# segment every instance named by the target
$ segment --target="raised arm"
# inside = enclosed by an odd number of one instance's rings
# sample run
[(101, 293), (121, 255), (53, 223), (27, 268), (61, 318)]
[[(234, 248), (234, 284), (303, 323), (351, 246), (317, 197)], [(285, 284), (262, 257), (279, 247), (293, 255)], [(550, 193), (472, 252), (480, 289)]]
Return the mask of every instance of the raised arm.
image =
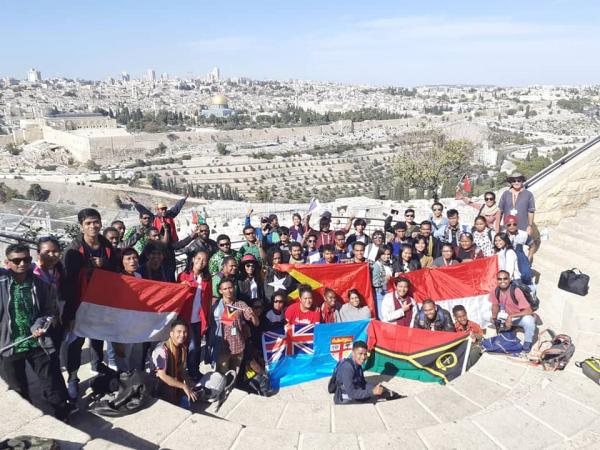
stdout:
[(166, 216), (169, 217), (173, 218), (177, 216), (180, 212), (186, 201), (189, 195), (187, 192), (186, 195), (181, 199), (171, 208), (166, 212)]
[(140, 203), (138, 202), (130, 196), (126, 194), (125, 198), (131, 203), (132, 203), (140, 215), (145, 214), (150, 215), (152, 221), (154, 219), (154, 215), (150, 210)]

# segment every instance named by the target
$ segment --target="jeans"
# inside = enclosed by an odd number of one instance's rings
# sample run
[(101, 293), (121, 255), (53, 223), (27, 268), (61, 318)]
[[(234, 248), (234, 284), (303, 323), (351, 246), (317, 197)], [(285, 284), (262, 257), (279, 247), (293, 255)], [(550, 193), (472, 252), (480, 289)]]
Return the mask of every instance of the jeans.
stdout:
[(200, 377), (199, 367), (201, 359), (201, 344), (202, 338), (200, 334), (200, 323), (190, 323), (190, 339), (188, 349), (187, 363), (187, 367), (189, 374), (194, 380)]
[(512, 319), (512, 326), (519, 326), (523, 328), (524, 332), (524, 341), (527, 342), (532, 343), (536, 328), (535, 319), (533, 315), (528, 315), (519, 317)]
[[(67, 355), (67, 363), (68, 381), (79, 381), (77, 375), (81, 362), (82, 349), (85, 339), (82, 337), (78, 337), (68, 346)], [(98, 366), (103, 360), (103, 347), (104, 341), (91, 339), (90, 346), (90, 361), (92, 370), (97, 370)]]
[(52, 407), (55, 417), (61, 420), (65, 418), (68, 412), (67, 403), (67, 392), (65, 384), (54, 356), (46, 354), (44, 350), (38, 347), (24, 352), (16, 353), (10, 356), (4, 357), (0, 357), (0, 373), (9, 387), (20, 395), (26, 400), (31, 401), (29, 393), (29, 384), (26, 373), (26, 363), (28, 363), (37, 377), (42, 394), (42, 398)]

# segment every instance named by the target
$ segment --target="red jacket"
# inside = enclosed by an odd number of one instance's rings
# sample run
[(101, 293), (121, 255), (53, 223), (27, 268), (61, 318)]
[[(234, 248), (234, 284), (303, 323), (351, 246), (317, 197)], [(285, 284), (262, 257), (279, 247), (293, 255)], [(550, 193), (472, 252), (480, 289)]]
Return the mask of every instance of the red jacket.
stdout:
[(169, 224), (170, 234), (170, 242), (175, 243), (179, 241), (174, 220), (174, 218), (170, 217), (158, 218), (160, 217), (154, 217), (153, 226), (159, 230), (161, 233), (163, 229), (163, 221)]
[[(204, 335), (207, 329), (209, 316), (212, 300), (212, 283), (211, 279), (205, 279), (203, 278), (200, 283), (201, 291), (201, 306), (199, 313), (201, 331), (201, 335)], [(198, 288), (198, 283), (195, 279), (194, 274), (191, 272), (184, 272), (180, 273), (177, 279), (179, 283), (186, 281), (193, 287)], [(185, 304), (181, 311), (181, 315), (185, 320), (189, 320), (191, 318), (193, 302), (193, 297), (192, 301)]]

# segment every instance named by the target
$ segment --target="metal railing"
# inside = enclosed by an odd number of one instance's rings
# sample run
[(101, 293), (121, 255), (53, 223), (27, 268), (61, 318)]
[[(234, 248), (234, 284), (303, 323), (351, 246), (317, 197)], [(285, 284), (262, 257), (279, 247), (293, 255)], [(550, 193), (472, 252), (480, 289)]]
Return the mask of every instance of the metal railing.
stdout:
[(600, 136), (598, 136), (574, 151), (569, 153), (550, 165), (540, 171), (525, 182), (525, 187), (529, 188), (544, 178), (587, 150), (600, 142)]

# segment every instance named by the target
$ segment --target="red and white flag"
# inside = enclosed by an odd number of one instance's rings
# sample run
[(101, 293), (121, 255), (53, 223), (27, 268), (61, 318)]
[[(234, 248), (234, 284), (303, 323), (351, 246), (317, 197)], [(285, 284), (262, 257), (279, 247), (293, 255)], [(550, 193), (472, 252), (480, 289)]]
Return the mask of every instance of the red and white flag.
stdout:
[(186, 304), (192, 302), (195, 291), (187, 285), (146, 280), (95, 269), (82, 294), (81, 303), (76, 314), (74, 333), (79, 336), (119, 343), (136, 343), (166, 339), (168, 332), (168, 325), (179, 314)]
[(413, 298), (420, 304), (426, 299), (431, 299), (438, 305), (451, 313), (453, 306), (460, 304), (464, 306), (467, 312), (469, 319), (483, 326), (487, 326), (491, 317), (491, 305), (489, 301), (489, 295), (497, 286), (496, 278), (498, 270), (498, 262), (497, 255), (456, 265), (429, 269), (424, 269), (401, 275), (411, 281)]

